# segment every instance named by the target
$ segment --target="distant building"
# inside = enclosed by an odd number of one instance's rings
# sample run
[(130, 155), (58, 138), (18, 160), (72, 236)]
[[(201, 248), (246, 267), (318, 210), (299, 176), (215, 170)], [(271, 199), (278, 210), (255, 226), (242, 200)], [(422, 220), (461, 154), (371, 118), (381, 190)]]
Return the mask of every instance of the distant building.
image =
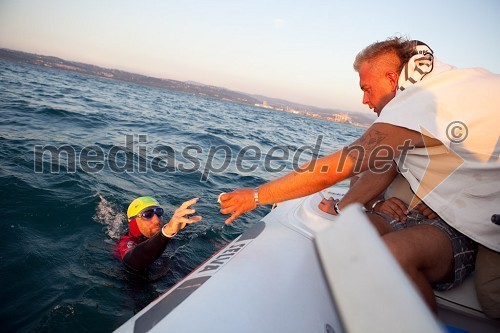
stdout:
[(253, 105), (260, 107), (268, 109), (275, 109), (275, 108), (271, 106), (266, 102), (268, 101), (263, 101), (262, 104), (257, 103)]
[(340, 122), (347, 123), (351, 122), (351, 117), (347, 114), (335, 114), (331, 117), (333, 118), (332, 120), (336, 122)]

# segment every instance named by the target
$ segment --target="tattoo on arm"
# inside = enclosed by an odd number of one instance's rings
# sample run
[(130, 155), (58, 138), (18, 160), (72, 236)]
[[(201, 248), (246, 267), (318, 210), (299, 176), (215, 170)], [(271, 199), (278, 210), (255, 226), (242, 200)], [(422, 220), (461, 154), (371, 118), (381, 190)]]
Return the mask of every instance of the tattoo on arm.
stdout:
[(365, 147), (365, 148), (368, 152), (371, 151), (381, 144), (380, 143), (389, 135), (378, 130), (372, 130), (366, 132), (357, 140), (353, 143), (353, 145), (357, 145)]
[(345, 162), (346, 157), (348, 157), (354, 166), (353, 172), (356, 174), (362, 171), (363, 163), (365, 158), (369, 158), (371, 153), (380, 146), (384, 139), (388, 137), (389, 134), (380, 131), (375, 129), (374, 131), (373, 129), (366, 132), (357, 140), (343, 149), (341, 159), (338, 167), (337, 172), (342, 172)]

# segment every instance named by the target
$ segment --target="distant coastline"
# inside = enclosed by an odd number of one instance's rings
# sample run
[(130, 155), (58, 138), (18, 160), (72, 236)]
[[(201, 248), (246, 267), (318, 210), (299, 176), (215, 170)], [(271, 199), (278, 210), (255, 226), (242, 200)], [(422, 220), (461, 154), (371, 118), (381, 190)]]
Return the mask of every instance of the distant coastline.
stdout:
[(105, 78), (129, 82), (171, 90), (189, 93), (201, 96), (210, 97), (222, 100), (255, 106), (260, 108), (264, 111), (268, 109), (283, 111), (306, 116), (323, 119), (335, 122), (348, 124), (360, 127), (368, 127), (375, 119), (367, 114), (337, 110), (325, 109), (295, 103), (283, 100), (237, 92), (223, 88), (203, 84), (189, 81), (185, 82), (167, 79), (161, 79), (114, 69), (103, 68), (98, 66), (64, 60), (56, 57), (40, 55), (7, 49), (0, 47), (0, 59), (15, 62), (26, 63), (50, 68), (54, 68), (69, 71)]

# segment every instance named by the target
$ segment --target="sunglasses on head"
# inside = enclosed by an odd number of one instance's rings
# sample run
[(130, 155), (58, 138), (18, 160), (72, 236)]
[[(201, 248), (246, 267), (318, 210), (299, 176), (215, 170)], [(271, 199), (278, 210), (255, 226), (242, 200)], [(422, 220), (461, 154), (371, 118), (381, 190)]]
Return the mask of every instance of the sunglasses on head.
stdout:
[(148, 209), (137, 215), (137, 217), (140, 217), (147, 220), (152, 219), (155, 214), (159, 217), (161, 217), (164, 213), (164, 212), (163, 208), (159, 207), (154, 208)]

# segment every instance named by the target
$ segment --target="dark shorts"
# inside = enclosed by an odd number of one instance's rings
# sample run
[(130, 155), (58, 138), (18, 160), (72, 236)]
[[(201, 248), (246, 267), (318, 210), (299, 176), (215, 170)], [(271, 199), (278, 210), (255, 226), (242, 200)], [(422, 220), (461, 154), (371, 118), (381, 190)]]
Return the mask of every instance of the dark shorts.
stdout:
[(450, 226), (440, 218), (434, 219), (429, 219), (417, 212), (411, 211), (407, 216), (407, 220), (404, 222), (400, 222), (385, 214), (376, 212), (376, 214), (382, 217), (389, 222), (393, 230), (396, 231), (422, 224), (432, 225), (443, 231), (448, 237), (452, 245), (454, 260), (454, 280), (449, 282), (433, 284), (433, 288), (436, 290), (443, 291), (448, 290), (460, 284), (474, 271), (475, 265), (475, 260), (477, 252), (477, 243), (472, 240), (468, 237), (459, 232)]

